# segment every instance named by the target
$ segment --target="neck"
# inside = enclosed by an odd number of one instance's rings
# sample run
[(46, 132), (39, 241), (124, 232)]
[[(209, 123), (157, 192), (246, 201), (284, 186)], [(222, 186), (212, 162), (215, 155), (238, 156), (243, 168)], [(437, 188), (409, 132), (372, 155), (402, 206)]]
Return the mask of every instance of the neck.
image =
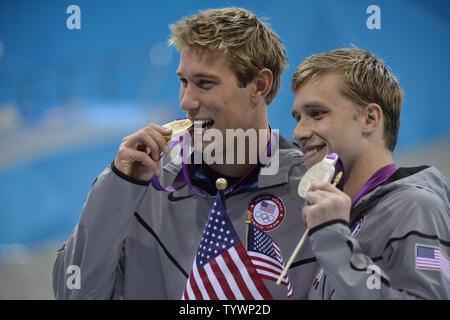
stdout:
[(256, 165), (254, 164), (213, 164), (209, 167), (218, 173), (219, 173), (225, 176), (232, 177), (242, 177), (249, 173)]
[(351, 168), (347, 174), (344, 186), (344, 192), (353, 200), (369, 179), (380, 169), (385, 166), (393, 163), (392, 153), (386, 150), (376, 150), (376, 152), (368, 152), (363, 155), (357, 162), (350, 166)]

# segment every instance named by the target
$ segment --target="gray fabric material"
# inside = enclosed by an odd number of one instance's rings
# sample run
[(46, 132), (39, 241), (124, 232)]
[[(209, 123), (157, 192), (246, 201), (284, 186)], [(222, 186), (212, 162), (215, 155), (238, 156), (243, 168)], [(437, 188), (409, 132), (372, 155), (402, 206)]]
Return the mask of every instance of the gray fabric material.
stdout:
[[(380, 186), (362, 198), (353, 210), (358, 210), (358, 206), (362, 205), (372, 199), (377, 198), (373, 206), (363, 212), (364, 221), (355, 238), (351, 237), (349, 227), (337, 221), (329, 225), (319, 228), (309, 236), (310, 242), (314, 253), (324, 272), (318, 284), (310, 288), (309, 299), (450, 299), (450, 281), (442, 271), (416, 269), (416, 245), (421, 245), (439, 248), (446, 257), (450, 257), (450, 222), (449, 187), (446, 179), (437, 169), (430, 167), (410, 176)], [(370, 265), (377, 265), (381, 269), (379, 290), (373, 286), (374, 273)]]
[[(152, 229), (167, 249), (185, 271), (189, 275), (209, 213), (213, 199), (204, 199), (196, 195), (187, 187), (173, 193), (174, 197), (187, 197), (177, 201), (168, 201), (168, 193), (160, 192), (150, 187), (135, 184), (120, 177), (108, 166), (102, 173), (90, 190), (78, 224), (69, 239), (57, 253), (53, 274), (53, 282), (55, 297), (59, 299), (180, 299), (182, 295), (187, 279), (167, 256), (155, 239), (133, 216), (136, 211)], [(226, 199), (228, 214), (241, 241), (245, 244), (246, 225), (245, 221), (247, 208), (253, 199), (259, 196), (268, 194), (276, 196), (282, 201), (286, 209), (286, 218), (280, 226), (268, 233), (279, 246), (286, 262), (306, 228), (302, 220), (301, 211), (304, 202), (296, 193), (297, 186), (305, 171), (302, 154), (292, 143), (288, 148), (280, 149), (280, 170), (276, 176), (259, 175), (258, 180), (258, 188), (233, 195)], [(293, 299), (306, 299), (311, 282), (318, 266), (316, 262), (310, 262), (291, 269), (288, 274), (294, 290)], [(71, 265), (80, 266), (81, 276), (81, 289), (69, 289), (66, 284), (69, 276), (66, 270)], [(271, 281), (263, 280), (274, 298), (279, 299), (286, 299), (286, 287), (277, 285)], [(176, 166), (165, 164), (160, 177), (162, 185), (168, 185), (177, 173)], [(312, 258), (312, 252), (307, 242), (295, 261)], [(290, 144), (281, 135), (280, 144)]]

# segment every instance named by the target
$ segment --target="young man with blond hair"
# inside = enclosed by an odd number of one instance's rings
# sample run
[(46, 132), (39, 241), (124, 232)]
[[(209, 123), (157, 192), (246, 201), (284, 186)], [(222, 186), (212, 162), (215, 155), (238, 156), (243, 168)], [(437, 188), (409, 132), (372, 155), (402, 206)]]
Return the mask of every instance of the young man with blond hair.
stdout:
[[(62, 299), (255, 299), (286, 298), (287, 293), (295, 299), (305, 299), (317, 266), (308, 247), (299, 257), (281, 287), (274, 283), (282, 269), (279, 255), (291, 253), (299, 236), (306, 230), (300, 212), (304, 200), (291, 196), (306, 169), (300, 151), (290, 142), (270, 128), (267, 118), (267, 108), (279, 91), (281, 75), (287, 62), (284, 46), (274, 32), (251, 12), (237, 7), (202, 11), (171, 26), (172, 33), (170, 42), (182, 52), (177, 73), (180, 80), (180, 105), (196, 128), (193, 133), (195, 145), (194, 156), (215, 144), (213, 157), (219, 154), (231, 161), (206, 163), (177, 163), (172, 151), (190, 146), (184, 142), (191, 138), (188, 132), (171, 151), (165, 137), (173, 132), (157, 124), (152, 124), (123, 139), (114, 162), (104, 170), (91, 188), (79, 222), (70, 238), (57, 253), (53, 274), (55, 297)], [(235, 141), (239, 136), (227, 135), (227, 130), (264, 133), (256, 136), (259, 141), (244, 140), (244, 162), (233, 161), (239, 154)], [(227, 207), (217, 207), (217, 191), (215, 183), (218, 178), (226, 178), (228, 186), (223, 192)], [(258, 152), (257, 163), (249, 161), (254, 155), (250, 145), (265, 141), (263, 153)], [(275, 162), (278, 166), (276, 174), (263, 174), (262, 170)], [(212, 132), (221, 143), (206, 138)], [(216, 210), (227, 218), (212, 218)], [(264, 241), (264, 246), (251, 248), (257, 241)], [(192, 160), (184, 148), (182, 158)], [(270, 236), (279, 246), (272, 245), (266, 235)], [(260, 160), (265, 153), (268, 157), (267, 161)], [(78, 270), (78, 279), (73, 272), (66, 270)]]
[(309, 241), (314, 254), (321, 266), (308, 296), (313, 299), (450, 299), (450, 271), (449, 267), (450, 245), (450, 224), (449, 185), (445, 177), (434, 167), (397, 168), (394, 163), (392, 153), (395, 147), (399, 128), (402, 100), (402, 91), (396, 78), (382, 61), (370, 52), (354, 48), (331, 51), (311, 56), (298, 67), (292, 80), (292, 91), (296, 94), (291, 114), (298, 122), (293, 134), (305, 156), (305, 164), (309, 168), (331, 153), (338, 153), (343, 163), (344, 180), (342, 191), (330, 183), (312, 185), (307, 194), (302, 214), (309, 229)]

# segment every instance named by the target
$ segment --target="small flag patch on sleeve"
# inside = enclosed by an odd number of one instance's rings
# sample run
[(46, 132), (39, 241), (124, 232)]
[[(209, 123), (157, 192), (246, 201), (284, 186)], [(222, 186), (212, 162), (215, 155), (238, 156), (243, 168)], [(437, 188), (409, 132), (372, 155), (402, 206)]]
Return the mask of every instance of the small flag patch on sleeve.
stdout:
[(419, 244), (416, 244), (416, 269), (430, 270), (441, 271), (450, 281), (450, 263), (449, 258), (444, 255), (438, 247), (432, 247)]

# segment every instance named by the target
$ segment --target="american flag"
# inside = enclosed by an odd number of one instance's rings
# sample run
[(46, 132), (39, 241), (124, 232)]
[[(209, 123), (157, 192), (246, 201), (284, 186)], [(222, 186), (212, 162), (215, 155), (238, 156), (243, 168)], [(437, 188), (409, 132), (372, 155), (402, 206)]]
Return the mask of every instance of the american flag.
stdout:
[(269, 213), (273, 214), (276, 206), (273, 204), (269, 203), (265, 201), (262, 201), (260, 206), (260, 210)]
[[(249, 226), (248, 243), (248, 253), (259, 275), (263, 278), (274, 281), (277, 281), (285, 266), (283, 260), (279, 246), (264, 232), (250, 224)], [(294, 294), (287, 273), (281, 283), (287, 287), (287, 296), (290, 297)]]
[(259, 276), (242, 243), (239, 239), (227, 215), (225, 207), (221, 196), (218, 194), (215, 200), (194, 261), (182, 298), (184, 300), (262, 300), (273, 299), (262, 280)]
[(442, 271), (445, 276), (450, 280), (450, 265), (449, 258), (442, 253), (439, 248), (435, 247), (430, 247), (422, 245), (416, 245), (416, 268), (421, 269), (425, 269)]

